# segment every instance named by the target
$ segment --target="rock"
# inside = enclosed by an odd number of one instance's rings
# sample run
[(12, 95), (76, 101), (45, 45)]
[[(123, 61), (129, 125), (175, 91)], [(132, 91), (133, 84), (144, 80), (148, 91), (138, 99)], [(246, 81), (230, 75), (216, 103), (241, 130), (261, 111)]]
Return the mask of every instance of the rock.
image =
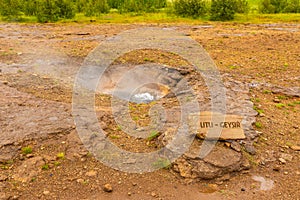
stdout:
[(151, 196), (154, 197), (158, 197), (158, 196), (155, 192), (151, 192)]
[(280, 157), (287, 161), (292, 161), (293, 157), (292, 155), (284, 153), (281, 153)]
[(288, 172), (286, 171), (285, 170), (284, 175), (288, 175)]
[(212, 164), (212, 165), (223, 168), (236, 165), (241, 159), (241, 154), (228, 148), (224, 148), (217, 146), (203, 159), (203, 160), (208, 163)]
[[(17, 151), (17, 147), (16, 147), (12, 145), (8, 145), (10, 146), (5, 146), (0, 149), (0, 163), (6, 163), (8, 161), (12, 160), (16, 157), (18, 152)], [(8, 143), (11, 143), (11, 141), (8, 141)], [(0, 136), (1, 138), (1, 133)], [(1, 148), (1, 144), (0, 146)]]
[(130, 196), (133, 194), (130, 192), (128, 192), (127, 195)]
[(87, 171), (86, 176), (91, 177), (93, 177), (97, 175), (97, 172), (93, 170), (92, 170), (88, 172)]
[(232, 149), (238, 152), (241, 152), (241, 147), (239, 143), (235, 141), (233, 141), (230, 146)]
[(246, 191), (246, 189), (245, 188), (241, 188), (241, 191)]
[(80, 178), (75, 181), (78, 183), (82, 183), (80, 184), (84, 183), (84, 179)]
[(291, 146), (290, 148), (293, 150), (298, 151), (300, 151), (300, 146)]
[(26, 156), (27, 158), (31, 158), (35, 156), (32, 154), (27, 154)]
[(273, 168), (273, 171), (280, 171), (280, 169), (281, 169), (279, 165), (275, 165)]
[(50, 193), (51, 192), (46, 190), (44, 191), (43, 192), (44, 195), (49, 195)]
[(282, 102), (277, 98), (276, 97), (273, 101), (273, 102), (278, 103)]
[(245, 143), (245, 148), (246, 152), (247, 152), (252, 155), (255, 155), (256, 154), (256, 150), (252, 144), (247, 143), (246, 145)]
[(110, 185), (112, 184), (105, 184), (103, 188), (104, 191), (107, 192), (112, 192), (113, 190), (112, 186)]
[(277, 159), (283, 164), (286, 164), (286, 160), (282, 158)]
[(41, 166), (45, 164), (45, 163), (42, 157), (38, 156), (39, 157), (34, 157), (27, 160), (23, 162), (21, 166), (17, 167), (16, 172), (17, 173), (13, 176), (15, 180), (17, 180), (23, 182), (27, 182), (31, 180), (35, 177), (40, 173), (42, 169)]

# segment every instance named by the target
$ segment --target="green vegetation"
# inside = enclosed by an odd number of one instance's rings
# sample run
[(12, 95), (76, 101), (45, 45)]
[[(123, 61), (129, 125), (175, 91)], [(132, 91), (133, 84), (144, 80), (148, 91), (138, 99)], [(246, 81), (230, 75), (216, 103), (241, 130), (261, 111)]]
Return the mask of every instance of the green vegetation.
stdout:
[(255, 106), (252, 108), (260, 114), (262, 114), (264, 111), (256, 106)]
[(160, 134), (158, 131), (151, 131), (151, 132), (148, 138), (146, 138), (150, 141), (158, 137)]
[(256, 129), (257, 128), (262, 128), (262, 124), (259, 122), (255, 122)]
[(3, 20), (12, 21), (39, 22), (43, 23), (60, 21), (65, 22), (92, 22), (96, 21), (101, 23), (110, 22), (124, 23), (139, 22), (197, 22), (194, 20), (204, 20), (202, 21), (213, 20), (222, 21), (233, 20), (241, 22), (246, 22), (250, 21), (254, 23), (259, 22), (294, 21), (298, 23), (300, 14), (283, 14), (286, 13), (300, 13), (300, 0), (169, 0), (77, 0), (0, 0), (0, 14)]
[(31, 154), (33, 150), (32, 151), (32, 147), (28, 146), (24, 147), (21, 149), (21, 150), (23, 154), (28, 155), (26, 154)]
[(48, 164), (44, 164), (41, 168), (43, 169), (41, 170), (48, 170), (49, 169), (49, 165)]
[(65, 158), (65, 154), (62, 152), (61, 152), (57, 154), (57, 158), (60, 159), (64, 159)]

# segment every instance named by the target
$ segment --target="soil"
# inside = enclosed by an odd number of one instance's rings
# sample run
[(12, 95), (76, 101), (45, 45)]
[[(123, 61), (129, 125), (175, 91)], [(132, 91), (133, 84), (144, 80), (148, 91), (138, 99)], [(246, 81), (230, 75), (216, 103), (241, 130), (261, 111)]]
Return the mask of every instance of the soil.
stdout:
[[(47, 24), (11, 24), (1, 23), (0, 28), (0, 113), (0, 151), (0, 199), (175, 199), (300, 199), (300, 126), (299, 122), (300, 116), (300, 24), (247, 24), (219, 23), (192, 25), (184, 24)], [(255, 153), (242, 152), (252, 166), (247, 170), (233, 172), (212, 180), (197, 180), (185, 179), (169, 167), (148, 173), (127, 173), (105, 166), (86, 150), (77, 134), (71, 111), (73, 80), (85, 57), (105, 39), (127, 30), (149, 26), (156, 27), (173, 28), (196, 40), (204, 47), (216, 64), (221, 74), (229, 74), (231, 78), (242, 83), (251, 85), (250, 96), (258, 115), (253, 127), (258, 135), (254, 140)], [(136, 139), (126, 135), (111, 116), (103, 113), (110, 113), (110, 96), (106, 94), (96, 94), (96, 112), (101, 125), (113, 143), (129, 151), (138, 152), (148, 152), (156, 150), (159, 146), (157, 139), (151, 140)], [(159, 62), (187, 72), (191, 84), (199, 81), (190, 67), (180, 68), (189, 64), (176, 55), (150, 50), (142, 50), (128, 53), (116, 60), (114, 64), (138, 64)], [(148, 113), (152, 104), (138, 104), (130, 103), (130, 114), (140, 127), (147, 125), (150, 119)], [(170, 97), (159, 100), (166, 108), (178, 105), (176, 98)], [(217, 145), (227, 145), (223, 142)]]

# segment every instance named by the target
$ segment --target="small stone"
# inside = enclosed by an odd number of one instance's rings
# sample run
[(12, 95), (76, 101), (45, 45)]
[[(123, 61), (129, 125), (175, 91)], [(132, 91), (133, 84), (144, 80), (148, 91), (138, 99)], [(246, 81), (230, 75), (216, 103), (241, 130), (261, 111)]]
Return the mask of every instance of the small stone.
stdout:
[(280, 166), (279, 165), (275, 165), (273, 168), (273, 171), (280, 171)]
[(130, 196), (133, 194), (130, 192), (127, 193), (129, 197)]
[(286, 160), (282, 158), (277, 159), (283, 164), (287, 163), (286, 162)]
[(45, 195), (49, 195), (50, 193), (51, 192), (46, 190), (42, 193)]
[(292, 161), (293, 157), (292, 155), (284, 153), (283, 154), (282, 152), (280, 157), (288, 161)]
[(300, 151), (300, 146), (291, 146), (290, 148), (295, 151)]
[(3, 84), (6, 85), (8, 84), (8, 81), (2, 81)]
[(112, 192), (113, 190), (112, 186), (110, 185), (112, 184), (105, 184), (103, 188), (104, 191), (107, 192)]
[(241, 191), (246, 191), (246, 189), (245, 188), (241, 188)]
[(78, 183), (84, 183), (84, 179), (80, 179), (82, 178), (78, 179), (75, 181)]
[(259, 116), (261, 117), (265, 117), (265, 114), (264, 113), (260, 113)]
[(245, 144), (245, 148), (246, 152), (247, 152), (252, 155), (255, 155), (256, 154), (256, 150), (253, 145), (249, 144)]
[(239, 143), (235, 141), (231, 143), (230, 147), (234, 150), (238, 152), (241, 152), (241, 147)]
[(133, 186), (137, 186), (137, 183), (133, 182), (135, 183), (132, 183)]
[(296, 171), (296, 175), (300, 175), (300, 171)]
[(280, 103), (280, 100), (277, 98), (276, 97), (273, 101), (273, 102), (278, 103)]
[(31, 158), (35, 156), (32, 154), (27, 154), (26, 156), (27, 158)]
[(155, 192), (151, 192), (151, 196), (154, 197), (158, 197), (158, 196)]
[(285, 170), (284, 175), (288, 175), (288, 172), (286, 171)]
[(86, 176), (91, 177), (93, 177), (97, 175), (97, 172), (93, 170), (92, 170), (88, 172), (87, 171)]

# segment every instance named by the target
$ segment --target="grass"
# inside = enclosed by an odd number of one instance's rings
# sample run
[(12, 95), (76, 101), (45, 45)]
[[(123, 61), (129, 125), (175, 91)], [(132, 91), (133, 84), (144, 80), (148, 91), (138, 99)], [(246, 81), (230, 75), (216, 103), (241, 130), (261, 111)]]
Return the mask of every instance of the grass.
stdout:
[(21, 150), (23, 154), (28, 155), (26, 154), (31, 154), (33, 150), (32, 151), (32, 147), (28, 146), (24, 147), (21, 149)]
[(258, 128), (262, 128), (262, 124), (259, 122), (255, 122), (255, 127)]
[(42, 166), (42, 170), (48, 170), (49, 169), (49, 165), (47, 164), (45, 164)]
[[(76, 14), (75, 19), (65, 19), (56, 23), (66, 24), (67, 23), (97, 23), (101, 24), (114, 23), (128, 24), (129, 23), (156, 23), (181, 24), (179, 23), (186, 24), (213, 23), (217, 22), (211, 22), (208, 17), (196, 18), (198, 19), (186, 18), (180, 17), (166, 11), (162, 11), (157, 13), (127, 13), (121, 14), (113, 12), (107, 14), (103, 14), (97, 17), (85, 17), (82, 13)], [(277, 14), (265, 14), (252, 13), (248, 14), (236, 14), (235, 19), (231, 22), (240, 23), (259, 23), (257, 24), (268, 23), (291, 22), (296, 23), (300, 22), (300, 14), (293, 14), (289, 13), (287, 14), (283, 13)], [(33, 17), (24, 16), (16, 22), (25, 23), (37, 23), (37, 20)], [(228, 23), (227, 21), (223, 23)]]
[(262, 114), (264, 111), (256, 106), (255, 106), (252, 108), (260, 114)]
[(281, 108), (286, 107), (286, 105), (282, 103), (278, 103), (274, 105), (276, 106), (274, 107)]
[(157, 131), (151, 131), (151, 132), (147, 139), (149, 141), (151, 141), (159, 136), (161, 134)]
[(57, 154), (57, 158), (60, 159), (64, 159), (65, 158), (65, 154), (62, 152), (61, 152)]

